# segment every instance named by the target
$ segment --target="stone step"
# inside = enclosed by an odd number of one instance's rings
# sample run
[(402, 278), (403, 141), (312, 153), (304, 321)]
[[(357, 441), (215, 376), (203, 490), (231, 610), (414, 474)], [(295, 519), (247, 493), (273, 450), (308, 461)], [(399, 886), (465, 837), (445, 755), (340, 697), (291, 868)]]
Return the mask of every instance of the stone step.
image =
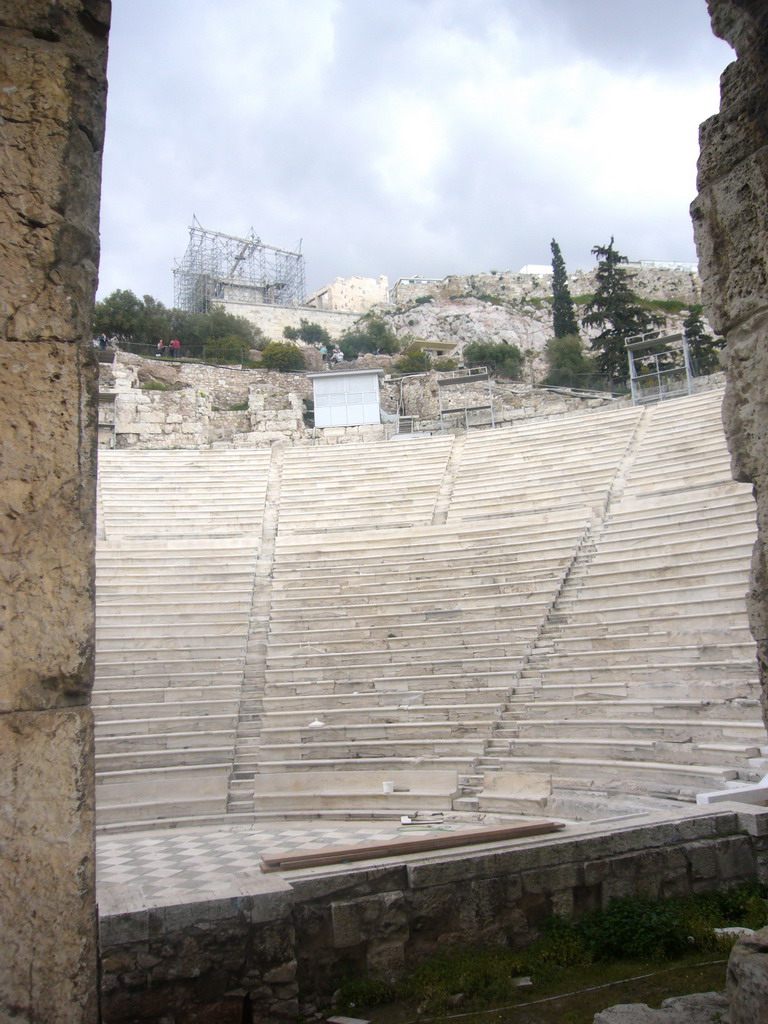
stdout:
[(523, 664), (523, 655), (492, 657), (483, 656), (448, 659), (433, 658), (425, 659), (417, 658), (399, 661), (383, 658), (379, 661), (362, 659), (349, 665), (310, 666), (304, 668), (266, 669), (265, 674), (266, 683), (270, 686), (288, 686), (292, 683), (302, 684), (314, 681), (322, 691), (325, 681), (336, 683), (349, 682), (353, 683), (374, 676), (381, 682), (398, 679), (414, 680), (416, 686), (422, 685), (418, 681), (424, 676), (452, 677), (456, 679), (481, 675), (495, 675), (501, 672), (505, 678), (513, 678), (516, 672)]

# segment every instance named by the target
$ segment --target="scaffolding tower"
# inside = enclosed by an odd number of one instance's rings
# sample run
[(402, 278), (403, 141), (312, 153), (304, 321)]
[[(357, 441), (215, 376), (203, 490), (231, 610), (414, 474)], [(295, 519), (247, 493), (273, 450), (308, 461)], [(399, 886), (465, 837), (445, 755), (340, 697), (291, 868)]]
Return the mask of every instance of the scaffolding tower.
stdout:
[(233, 302), (261, 305), (299, 306), (305, 299), (304, 255), (264, 244), (253, 231), (245, 238), (205, 229), (193, 215), (188, 246), (184, 255), (174, 268), (174, 304), (176, 308), (195, 313), (208, 312), (216, 303)]

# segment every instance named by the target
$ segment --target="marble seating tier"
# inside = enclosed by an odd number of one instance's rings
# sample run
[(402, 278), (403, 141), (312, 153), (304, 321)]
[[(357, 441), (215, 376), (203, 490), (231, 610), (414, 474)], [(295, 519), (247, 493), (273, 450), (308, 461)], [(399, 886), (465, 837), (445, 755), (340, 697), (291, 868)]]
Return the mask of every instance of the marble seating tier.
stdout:
[[(102, 828), (157, 822), (223, 820), (229, 815), (388, 814), (426, 808), (519, 813), (659, 800), (693, 800), (697, 792), (749, 782), (764, 772), (768, 742), (761, 722), (754, 649), (743, 612), (749, 554), (755, 536), (754, 505), (747, 486), (733, 482), (719, 418), (720, 393), (714, 392), (643, 409), (619, 408), (490, 430), (388, 443), (256, 451), (103, 453), (100, 469), (97, 569), (97, 681), (95, 691), (99, 819)], [(234, 778), (249, 799), (232, 798)]]

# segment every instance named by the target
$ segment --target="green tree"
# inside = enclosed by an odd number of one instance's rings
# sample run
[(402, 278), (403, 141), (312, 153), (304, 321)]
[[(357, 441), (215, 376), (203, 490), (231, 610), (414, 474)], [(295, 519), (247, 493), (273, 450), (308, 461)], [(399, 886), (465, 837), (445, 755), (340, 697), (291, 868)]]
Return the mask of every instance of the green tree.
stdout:
[(260, 365), (264, 368), (284, 372), (297, 371), (305, 369), (304, 359), (301, 349), (296, 345), (288, 341), (282, 342), (277, 341), (269, 343), (263, 351)]
[(294, 341), (300, 340), (307, 344), (319, 347), (323, 344), (327, 346), (331, 344), (331, 338), (327, 330), (317, 323), (310, 322), (301, 317), (299, 328), (286, 326), (283, 331), (283, 336), (287, 339)]
[(202, 346), (212, 340), (227, 337), (237, 337), (245, 347), (252, 348), (257, 335), (261, 332), (244, 318), (232, 315), (220, 308), (215, 307), (206, 313), (188, 313), (178, 310), (173, 310), (174, 318), (173, 328), (185, 344), (196, 343)]
[(721, 367), (718, 354), (724, 344), (724, 338), (716, 338), (706, 332), (703, 318), (701, 305), (694, 305), (684, 322), (684, 335), (688, 345), (693, 370), (696, 375), (708, 375)]
[(599, 372), (606, 375), (616, 382), (624, 382), (629, 375), (625, 341), (632, 336), (646, 333), (664, 325), (665, 317), (650, 312), (644, 308), (640, 299), (631, 288), (633, 277), (623, 265), (628, 260), (614, 248), (614, 240), (612, 236), (610, 244), (606, 246), (595, 246), (592, 250), (598, 261), (596, 276), (597, 287), (593, 299), (588, 304), (581, 323), (586, 327), (599, 328), (600, 332), (590, 343)]
[(578, 337), (579, 329), (573, 302), (568, 285), (566, 267), (558, 244), (553, 238), (551, 244), (553, 279), (552, 283), (553, 291), (553, 329), (555, 338)]
[(93, 320), (94, 334), (117, 335), (128, 342), (154, 347), (159, 339), (168, 341), (173, 337), (179, 337), (183, 344), (185, 355), (202, 355), (203, 347), (213, 339), (238, 338), (242, 348), (253, 348), (261, 334), (260, 330), (242, 317), (234, 316), (215, 306), (210, 312), (193, 314), (177, 309), (170, 309), (148, 294), (140, 299), (130, 290), (116, 290), (105, 299), (95, 304)]
[[(110, 336), (114, 334), (124, 338), (143, 342), (147, 333), (147, 321), (145, 305), (132, 291), (117, 289), (105, 299), (95, 304), (93, 318), (93, 330), (95, 335), (104, 333)], [(151, 336), (146, 339), (151, 342)]]
[(338, 343), (347, 361), (356, 358), (359, 354), (368, 353), (395, 354), (401, 349), (397, 338), (394, 333), (381, 318), (369, 313), (351, 329), (342, 336)]
[(521, 380), (524, 363), (524, 355), (516, 345), (502, 341), (498, 342), (486, 341), (484, 342), (473, 342), (465, 346), (463, 352), (464, 363), (469, 366), (487, 365), (494, 375), (513, 380)]
[(600, 382), (594, 360), (584, 352), (581, 339), (577, 336), (548, 339), (545, 350), (548, 367), (548, 372), (542, 383), (551, 386), (582, 388), (593, 388)]

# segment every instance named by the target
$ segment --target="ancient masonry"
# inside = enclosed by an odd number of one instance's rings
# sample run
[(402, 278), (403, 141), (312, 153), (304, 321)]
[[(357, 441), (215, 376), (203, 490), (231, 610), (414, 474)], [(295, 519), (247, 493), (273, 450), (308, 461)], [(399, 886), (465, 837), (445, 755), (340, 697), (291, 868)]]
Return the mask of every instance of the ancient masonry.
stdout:
[(723, 414), (736, 479), (754, 483), (759, 535), (754, 550), (748, 608), (751, 628), (757, 643), (764, 702), (768, 693), (768, 407), (764, 398), (768, 392), (768, 102), (768, 8), (758, 0), (709, 0), (714, 32), (734, 46), (738, 59), (725, 70), (721, 80), (721, 111), (702, 125), (698, 182), (699, 196), (691, 206), (706, 307), (714, 328), (726, 338), (725, 358), (728, 381)]
[(96, 0), (62, 0), (54, 5), (28, 1), (2, 5), (3, 194), (0, 203), (3, 317), (0, 357), (2, 460), (2, 572), (5, 595), (0, 670), (0, 749), (3, 809), (0, 830), (0, 1019), (68, 1024), (95, 1021), (97, 1014), (96, 928), (93, 841), (93, 733), (90, 706), (94, 651), (93, 596), (96, 406), (96, 371), (89, 335), (98, 260), (98, 213), (106, 86), (105, 71), (110, 5)]

